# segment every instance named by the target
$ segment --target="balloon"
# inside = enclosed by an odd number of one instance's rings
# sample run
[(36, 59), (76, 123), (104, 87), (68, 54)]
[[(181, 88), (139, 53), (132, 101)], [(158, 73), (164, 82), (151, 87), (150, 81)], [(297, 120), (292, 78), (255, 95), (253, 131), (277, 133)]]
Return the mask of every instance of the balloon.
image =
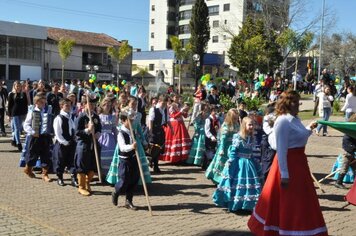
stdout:
[(210, 82), (211, 76), (210, 74), (206, 74), (205, 77), (205, 78), (208, 82), (209, 80)]
[(265, 75), (261, 74), (259, 76), (259, 81), (262, 82), (264, 81), (264, 76)]
[(205, 75), (203, 75), (200, 80), (202, 81), (202, 82), (206, 80), (205, 77)]
[(106, 87), (106, 90), (110, 90), (111, 88), (110, 84), (109, 86), (108, 84)]
[(202, 83), (203, 86), (206, 86), (207, 82), (206, 80), (203, 80)]
[(120, 83), (123, 85), (125, 85), (127, 83), (126, 80), (124, 80)]
[(93, 83), (94, 82), (93, 79), (89, 79), (89, 83)]
[(96, 75), (94, 73), (91, 77), (91, 78), (94, 82), (96, 79)]
[(107, 85), (105, 84), (103, 84), (102, 87), (102, 89), (106, 89)]
[(335, 81), (335, 83), (339, 83), (340, 81), (338, 77)]
[(120, 91), (118, 87), (115, 87), (115, 91), (118, 92)]
[(262, 85), (260, 86), (264, 87), (265, 86), (265, 82), (263, 81), (259, 83)]

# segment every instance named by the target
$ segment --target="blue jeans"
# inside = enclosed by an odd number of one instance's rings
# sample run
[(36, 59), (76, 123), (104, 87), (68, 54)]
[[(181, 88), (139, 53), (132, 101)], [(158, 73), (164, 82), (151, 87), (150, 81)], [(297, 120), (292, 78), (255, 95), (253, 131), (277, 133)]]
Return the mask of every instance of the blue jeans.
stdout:
[(13, 135), (12, 139), (17, 143), (15, 144), (20, 144), (21, 142), (20, 138), (20, 134), (22, 130), (22, 117), (20, 116), (14, 116), (13, 118), (12, 116), (11, 123), (12, 135)]
[[(323, 119), (324, 121), (328, 121), (331, 114), (331, 108), (329, 107), (325, 108), (323, 108)], [(322, 127), (323, 129), (323, 134), (326, 134), (327, 132), (327, 125), (323, 125), (319, 124), (317, 127), (317, 132), (319, 133), (321, 129)]]

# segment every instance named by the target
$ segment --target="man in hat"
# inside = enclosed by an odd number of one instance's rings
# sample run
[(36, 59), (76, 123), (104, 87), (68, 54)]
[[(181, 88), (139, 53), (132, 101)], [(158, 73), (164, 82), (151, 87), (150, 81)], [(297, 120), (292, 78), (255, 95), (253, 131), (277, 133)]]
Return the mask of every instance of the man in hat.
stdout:
[[(89, 196), (91, 193), (90, 183), (97, 169), (96, 162), (94, 147), (94, 141), (97, 142), (98, 154), (100, 154), (100, 146), (97, 141), (99, 139), (102, 126), (101, 125), (99, 116), (94, 112), (98, 97), (95, 96), (88, 93), (87, 95), (83, 97), (82, 102), (85, 106), (84, 111), (78, 115), (76, 122), (76, 127), (77, 145), (75, 155), (75, 167), (77, 171), (77, 175), (79, 187), (78, 192), (85, 196)], [(95, 141), (93, 135), (94, 133)], [(91, 119), (89, 116), (90, 113)]]

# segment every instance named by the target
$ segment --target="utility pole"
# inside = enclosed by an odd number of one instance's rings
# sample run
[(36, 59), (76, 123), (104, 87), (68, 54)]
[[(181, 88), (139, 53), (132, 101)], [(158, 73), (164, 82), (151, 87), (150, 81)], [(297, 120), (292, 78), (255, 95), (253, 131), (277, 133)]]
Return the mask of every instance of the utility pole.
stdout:
[(320, 37), (319, 54), (318, 71), (318, 81), (320, 80), (321, 70), (322, 53), (322, 46), (323, 38), (324, 24), (325, 8), (325, 0), (321, 0), (323, 1), (322, 8), (322, 13), (321, 30)]

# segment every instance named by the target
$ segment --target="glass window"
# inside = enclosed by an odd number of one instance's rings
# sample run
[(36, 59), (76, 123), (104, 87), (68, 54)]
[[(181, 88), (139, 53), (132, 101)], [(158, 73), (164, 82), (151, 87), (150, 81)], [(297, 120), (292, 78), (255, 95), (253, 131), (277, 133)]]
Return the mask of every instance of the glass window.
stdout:
[(16, 53), (16, 58), (22, 59), (26, 58), (24, 57), (25, 45), (25, 39), (23, 38), (17, 38)]
[(33, 59), (37, 61), (40, 61), (41, 59), (41, 54), (42, 56), (41, 51), (41, 41), (36, 39), (34, 39), (34, 55)]
[(32, 60), (33, 58), (33, 50), (34, 48), (33, 43), (33, 39), (30, 39), (26, 38), (25, 41), (25, 59), (27, 59)]
[(219, 39), (218, 40), (218, 36), (213, 36), (212, 39), (213, 44), (214, 43), (218, 43)]
[(151, 38), (154, 38), (154, 32), (151, 33)]
[(188, 25), (182, 25), (180, 26), (179, 27), (179, 34), (189, 34), (190, 32), (190, 26)]
[(223, 7), (223, 11), (230, 11), (230, 4), (228, 3), (229, 4), (224, 4)]
[(0, 36), (0, 57), (6, 57), (6, 36)]
[(151, 46), (150, 49), (152, 51), (154, 51), (154, 46)]
[(209, 16), (216, 15), (220, 14), (219, 13), (219, 5), (215, 5), (213, 6), (209, 6), (208, 8), (209, 12)]
[(227, 36), (225, 35), (223, 35), (223, 39), (226, 40), (227, 40)]
[(154, 71), (154, 64), (149, 64), (149, 71)]
[(155, 19), (151, 19), (151, 24), (154, 24), (155, 23)]
[(187, 11), (183, 11), (179, 12), (179, 19), (181, 20), (190, 19), (192, 15), (192, 10), (185, 10)]
[(152, 5), (151, 8), (152, 11), (155, 11), (155, 5)]
[(227, 24), (227, 20), (224, 20), (224, 24)]
[(219, 22), (220, 21), (216, 20), (214, 21), (213, 22), (213, 28), (215, 28), (219, 27)]

